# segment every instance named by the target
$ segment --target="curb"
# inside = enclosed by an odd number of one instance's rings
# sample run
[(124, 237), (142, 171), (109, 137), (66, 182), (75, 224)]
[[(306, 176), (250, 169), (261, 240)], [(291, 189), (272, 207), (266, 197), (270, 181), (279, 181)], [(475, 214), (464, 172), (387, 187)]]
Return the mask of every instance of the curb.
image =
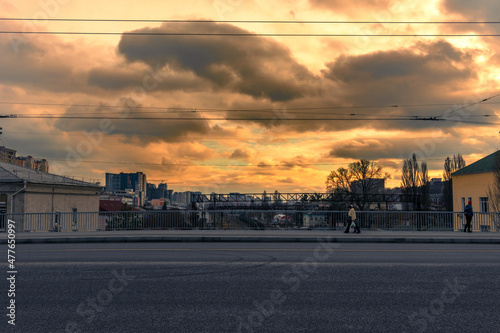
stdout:
[[(319, 241), (333, 243), (415, 243), (454, 244), (500, 244), (500, 239), (496, 238), (415, 238), (410, 237), (406, 238), (402, 237), (344, 237), (281, 237), (271, 236), (267, 237), (257, 236), (156, 236), (132, 236), (98, 237), (72, 237), (50, 238), (16, 238), (16, 244), (36, 244), (59, 243), (114, 243), (137, 242), (258, 242), (269, 243), (273, 242), (294, 243), (315, 243)], [(7, 239), (0, 239), (0, 244), (7, 244)]]

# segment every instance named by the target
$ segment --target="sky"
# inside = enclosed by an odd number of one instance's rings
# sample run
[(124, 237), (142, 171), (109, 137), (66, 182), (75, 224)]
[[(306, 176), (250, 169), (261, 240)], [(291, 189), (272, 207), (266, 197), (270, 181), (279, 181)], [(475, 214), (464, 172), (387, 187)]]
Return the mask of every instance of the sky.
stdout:
[[(461, 153), (468, 165), (499, 148), (500, 58), (499, 38), (500, 24), (462, 22), (493, 22), (499, 17), (500, 7), (492, 0), (393, 1), (385, 0), (337, 1), (313, 0), (244, 1), (240, 0), (166, 1), (0, 0), (0, 116), (16, 114), (16, 118), (0, 118), (3, 131), (0, 144), (17, 150), (18, 155), (49, 159), (51, 173), (104, 182), (106, 172), (144, 172), (151, 183), (165, 182), (176, 191), (261, 193), (265, 191), (296, 192), (324, 192), (326, 178), (330, 172), (360, 159), (376, 161), (391, 175), (386, 187), (400, 186), (402, 162), (413, 154), (428, 164), (430, 178), (441, 178), (445, 158)], [(53, 19), (88, 19), (84, 21), (62, 21)], [(79, 32), (75, 34), (58, 34), (54, 32)]]

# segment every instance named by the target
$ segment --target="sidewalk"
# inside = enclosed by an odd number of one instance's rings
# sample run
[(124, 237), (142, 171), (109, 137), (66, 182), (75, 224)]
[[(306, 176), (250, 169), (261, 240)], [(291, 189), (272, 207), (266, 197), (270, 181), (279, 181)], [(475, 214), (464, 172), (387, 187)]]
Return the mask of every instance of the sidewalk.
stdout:
[[(320, 241), (345, 243), (350, 242), (375, 243), (429, 243), (486, 244), (500, 244), (500, 233), (486, 232), (475, 232), (471, 233), (444, 231), (402, 231), (364, 230), (359, 234), (346, 234), (341, 230), (139, 230), (135, 231), (107, 231), (85, 232), (50, 232), (16, 233), (16, 244), (35, 243), (87, 243), (110, 242), (316, 242)], [(5, 232), (0, 238), (0, 244), (7, 244), (7, 235)]]

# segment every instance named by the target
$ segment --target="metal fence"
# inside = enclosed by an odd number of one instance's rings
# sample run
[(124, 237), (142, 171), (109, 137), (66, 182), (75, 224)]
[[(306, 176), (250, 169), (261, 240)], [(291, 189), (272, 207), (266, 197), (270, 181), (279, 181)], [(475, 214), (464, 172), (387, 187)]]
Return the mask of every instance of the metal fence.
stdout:
[[(188, 229), (209, 230), (302, 229), (327, 229), (338, 230), (344, 228), (347, 222), (347, 213), (336, 211), (281, 211), (264, 210), (260, 211), (250, 210), (168, 210), (164, 211), (116, 212), (94, 212), (7, 214), (0, 214), (0, 230), (5, 231), (7, 219), (15, 221), (17, 232), (53, 232), (127, 230), (143, 230)], [(362, 229), (399, 230), (413, 230), (452, 231), (463, 230), (465, 223), (465, 218), (462, 213), (454, 212), (430, 212), (366, 211), (357, 213), (357, 221)], [(472, 222), (472, 230), (478, 232), (499, 232), (500, 213), (475, 213)]]

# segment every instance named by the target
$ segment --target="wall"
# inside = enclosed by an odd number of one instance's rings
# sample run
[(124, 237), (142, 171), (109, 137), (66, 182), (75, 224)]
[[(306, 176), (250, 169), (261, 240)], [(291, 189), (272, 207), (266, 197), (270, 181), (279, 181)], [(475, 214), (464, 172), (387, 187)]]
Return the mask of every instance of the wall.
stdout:
[(74, 208), (79, 212), (99, 212), (99, 189), (97, 188), (74, 186), (52, 185), (32, 184), (28, 184), (27, 192), (23, 194), (25, 198), (24, 207), (24, 213), (50, 213), (58, 211), (65, 212), (72, 212)]
[[(489, 225), (491, 231), (497, 230), (496, 229), (494, 221), (487, 221), (479, 214), (480, 208), (480, 204), (479, 197), (488, 197), (487, 190), (488, 192), (488, 186), (494, 182), (494, 176), (493, 172), (487, 172), (483, 173), (455, 176), (454, 176), (452, 181), (453, 191), (453, 210), (456, 212), (463, 212), (461, 199), (464, 197), (467, 205), (468, 198), (471, 198), (474, 213), (473, 224), (475, 231), (480, 231), (482, 225)], [(455, 226), (455, 230), (461, 230), (464, 222), (466, 218), (456, 218), (454, 222)], [(490, 212), (491, 210), (491, 204), (490, 206)]]
[(489, 172), (485, 173), (482, 173), (458, 176), (453, 177), (452, 183), (453, 189), (453, 208), (455, 212), (462, 212), (462, 205), (461, 198), (465, 197), (467, 202), (469, 196), (472, 198), (472, 204), (474, 211), (479, 211), (480, 204), (478, 199), (481, 197), (488, 197), (487, 192), (489, 184), (492, 184), (494, 180), (494, 176), (493, 172)]

